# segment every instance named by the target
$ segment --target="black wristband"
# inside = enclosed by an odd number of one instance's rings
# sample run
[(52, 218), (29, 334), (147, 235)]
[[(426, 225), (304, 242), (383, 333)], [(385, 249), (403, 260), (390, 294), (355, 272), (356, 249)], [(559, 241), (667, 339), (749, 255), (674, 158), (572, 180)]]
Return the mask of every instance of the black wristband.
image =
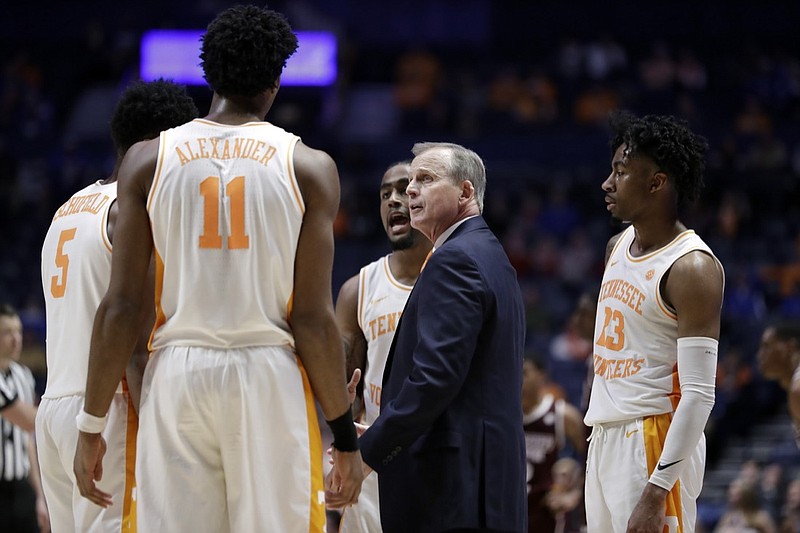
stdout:
[(333, 434), (334, 440), (332, 445), (336, 450), (344, 452), (353, 452), (359, 449), (356, 430), (352, 416), (351, 410), (349, 407), (344, 414), (334, 420), (326, 421)]

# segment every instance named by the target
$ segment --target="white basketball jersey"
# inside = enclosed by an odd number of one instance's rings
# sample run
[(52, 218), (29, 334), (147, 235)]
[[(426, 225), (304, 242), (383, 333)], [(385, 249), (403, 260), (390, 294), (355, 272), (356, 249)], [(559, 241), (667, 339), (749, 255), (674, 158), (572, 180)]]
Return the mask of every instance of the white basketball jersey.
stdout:
[(594, 338), (594, 374), (589, 405), (585, 419), (587, 425), (626, 420), (673, 411), (681, 395), (677, 371), (677, 315), (662, 299), (659, 288), (663, 277), (676, 260), (694, 250), (704, 251), (716, 259), (708, 246), (691, 230), (682, 231), (672, 242), (660, 249), (640, 257), (634, 257), (629, 253), (635, 234), (631, 225), (621, 235), (608, 260), (599, 293)]
[(44, 241), (41, 260), (41, 274), (46, 307), (46, 332), (47, 382), (43, 398), (54, 398), (85, 393), (90, 341), (96, 311), (108, 288), (111, 268), (111, 244), (108, 238), (107, 227), (109, 210), (117, 195), (117, 182), (104, 185), (97, 181), (76, 193), (56, 211)]
[(364, 378), (365, 423), (371, 425), (379, 415), (383, 375), (388, 353), (398, 324), (412, 287), (399, 282), (392, 273), (389, 264), (389, 254), (362, 268), (359, 275), (359, 302), (358, 321), (367, 342), (367, 366)]
[(151, 340), (151, 349), (172, 345), (199, 346), (222, 348), (295, 344), (288, 322), (291, 307), (296, 249), (304, 212), (304, 203), (294, 174), (293, 155), (298, 137), (266, 122), (257, 122), (233, 126), (197, 119), (184, 125), (161, 133), (158, 162), (147, 205), (154, 239), (156, 268), (156, 322)]

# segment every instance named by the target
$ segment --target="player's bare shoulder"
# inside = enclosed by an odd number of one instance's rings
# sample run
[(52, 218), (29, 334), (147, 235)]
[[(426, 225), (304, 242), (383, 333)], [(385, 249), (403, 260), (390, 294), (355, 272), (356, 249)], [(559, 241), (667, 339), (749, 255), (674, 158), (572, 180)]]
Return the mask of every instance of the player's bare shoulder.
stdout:
[(349, 278), (342, 286), (339, 291), (337, 299), (337, 309), (340, 307), (346, 307), (350, 309), (356, 310), (357, 306), (359, 283), (361, 277), (357, 274)]
[(148, 192), (152, 184), (159, 159), (160, 140), (157, 136), (156, 138), (139, 142), (133, 145), (126, 154), (121, 164), (119, 176), (121, 187), (135, 187), (143, 191)]
[(317, 192), (326, 196), (334, 195), (338, 202), (339, 187), (338, 172), (336, 165), (332, 158), (324, 151), (312, 148), (298, 141), (294, 151), (293, 164), (297, 181), (306, 202), (313, 200)]
[(721, 292), (723, 283), (723, 274), (720, 263), (711, 255), (701, 250), (693, 250), (677, 259), (670, 269), (669, 278), (679, 282), (684, 285), (700, 285), (709, 288), (718, 288)]
[(610, 257), (617, 243), (621, 237), (624, 232), (625, 231), (621, 231), (610, 238), (606, 246), (605, 257), (604, 263), (607, 264)]
[(662, 295), (666, 303), (674, 308), (679, 318), (679, 334), (686, 336), (707, 336), (718, 339), (720, 316), (723, 298), (724, 276), (720, 264), (712, 255), (701, 250), (692, 250), (676, 260), (665, 275), (665, 285)]

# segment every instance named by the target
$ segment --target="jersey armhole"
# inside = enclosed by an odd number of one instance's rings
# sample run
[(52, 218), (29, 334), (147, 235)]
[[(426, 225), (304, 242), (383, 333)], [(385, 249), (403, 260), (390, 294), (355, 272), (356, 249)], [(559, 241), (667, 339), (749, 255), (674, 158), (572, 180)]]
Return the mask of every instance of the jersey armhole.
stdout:
[(101, 218), (101, 227), (100, 229), (102, 241), (110, 254), (112, 251), (112, 243), (111, 238), (109, 234), (109, 225), (110, 213), (113, 206), (117, 201), (117, 197), (113, 197), (110, 201)]
[(359, 273), (358, 288), (357, 300), (358, 302), (357, 317), (357, 321), (360, 328), (364, 331), (364, 321), (363, 317), (364, 311), (364, 299), (365, 293), (366, 275), (365, 268), (362, 268)]
[(162, 131), (159, 136), (159, 142), (158, 157), (153, 179), (147, 198), (147, 210), (152, 219), (152, 205), (157, 194), (163, 168), (166, 145), (166, 132)]
[(300, 139), (300, 138), (294, 135), (289, 143), (286, 156), (286, 164), (287, 174), (289, 178), (294, 196), (301, 215), (305, 214), (305, 205), (295, 173), (294, 163), (294, 159), (293, 159), (295, 148)]

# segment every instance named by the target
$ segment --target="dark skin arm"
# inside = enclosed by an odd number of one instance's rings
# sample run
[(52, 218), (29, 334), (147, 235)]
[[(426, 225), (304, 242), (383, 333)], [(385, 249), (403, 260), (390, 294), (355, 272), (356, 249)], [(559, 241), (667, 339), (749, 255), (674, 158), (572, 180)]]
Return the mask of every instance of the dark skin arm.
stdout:
[[(722, 300), (723, 296), (723, 277), (718, 265), (710, 255), (699, 251), (693, 251), (674, 262), (662, 287), (662, 293), (665, 299), (676, 311), (678, 318), (678, 337), (709, 337), (715, 339), (719, 339)], [(628, 533), (660, 533), (665, 513), (666, 490), (648, 482), (628, 522)]]
[[(339, 178), (335, 163), (326, 153), (312, 149), (298, 142), (293, 156), (297, 179), (305, 204), (305, 213), (296, 251), (293, 305), (290, 320), (295, 340), (296, 351), (303, 364), (312, 387), (326, 420), (334, 420), (350, 410), (350, 400), (348, 396), (345, 363), (342, 340), (336, 321), (331, 290), (332, 282), (331, 278), (334, 250), (333, 223), (339, 204)], [(363, 477), (359, 452), (342, 452), (333, 448), (334, 466), (325, 488), (331, 488), (349, 503), (356, 503)]]
[(153, 300), (155, 292), (154, 285), (155, 271), (154, 264), (151, 260), (144, 294), (145, 304), (143, 311), (142, 324), (137, 342), (132, 355), (126, 367), (125, 375), (132, 405), (138, 416), (141, 399), (143, 376), (150, 353), (148, 347), (150, 337), (155, 319), (155, 306)]
[[(155, 306), (145, 306), (145, 314), (139, 338), (131, 358), (125, 370), (125, 377), (132, 404), (138, 415), (139, 409), (143, 376), (146, 364), (149, 358), (148, 344), (155, 318)], [(155, 291), (155, 272), (154, 263), (151, 259), (148, 271), (148, 276), (144, 291), (145, 303), (148, 297), (152, 299)], [(114, 229), (119, 211), (118, 204), (115, 200), (109, 211), (108, 225), (107, 229), (109, 241), (113, 244)]]
[[(147, 313), (145, 293), (153, 246), (146, 206), (147, 196), (155, 170), (158, 147), (158, 139), (137, 144), (131, 148), (123, 161), (119, 171), (118, 198), (119, 211), (114, 229), (115, 239), (109, 288), (96, 313), (91, 342), (88, 374), (84, 408), (87, 413), (101, 417), (107, 413), (118, 383), (126, 368), (141, 332), (143, 320)], [(102, 477), (102, 458), (105, 451), (105, 444), (100, 433), (79, 432), (79, 436), (74, 465), (77, 484), (82, 495), (97, 504), (106, 507), (111, 504), (111, 496), (99, 490), (94, 483)]]
[[(357, 275), (347, 280), (340, 290), (336, 304), (336, 318), (342, 337), (346, 361), (346, 376), (352, 376), (356, 369), (360, 369), (362, 375), (366, 371), (367, 359), (367, 341), (358, 323), (358, 292), (359, 276)], [(363, 386), (359, 386), (357, 390), (353, 405), (353, 416), (357, 420), (363, 409)]]

